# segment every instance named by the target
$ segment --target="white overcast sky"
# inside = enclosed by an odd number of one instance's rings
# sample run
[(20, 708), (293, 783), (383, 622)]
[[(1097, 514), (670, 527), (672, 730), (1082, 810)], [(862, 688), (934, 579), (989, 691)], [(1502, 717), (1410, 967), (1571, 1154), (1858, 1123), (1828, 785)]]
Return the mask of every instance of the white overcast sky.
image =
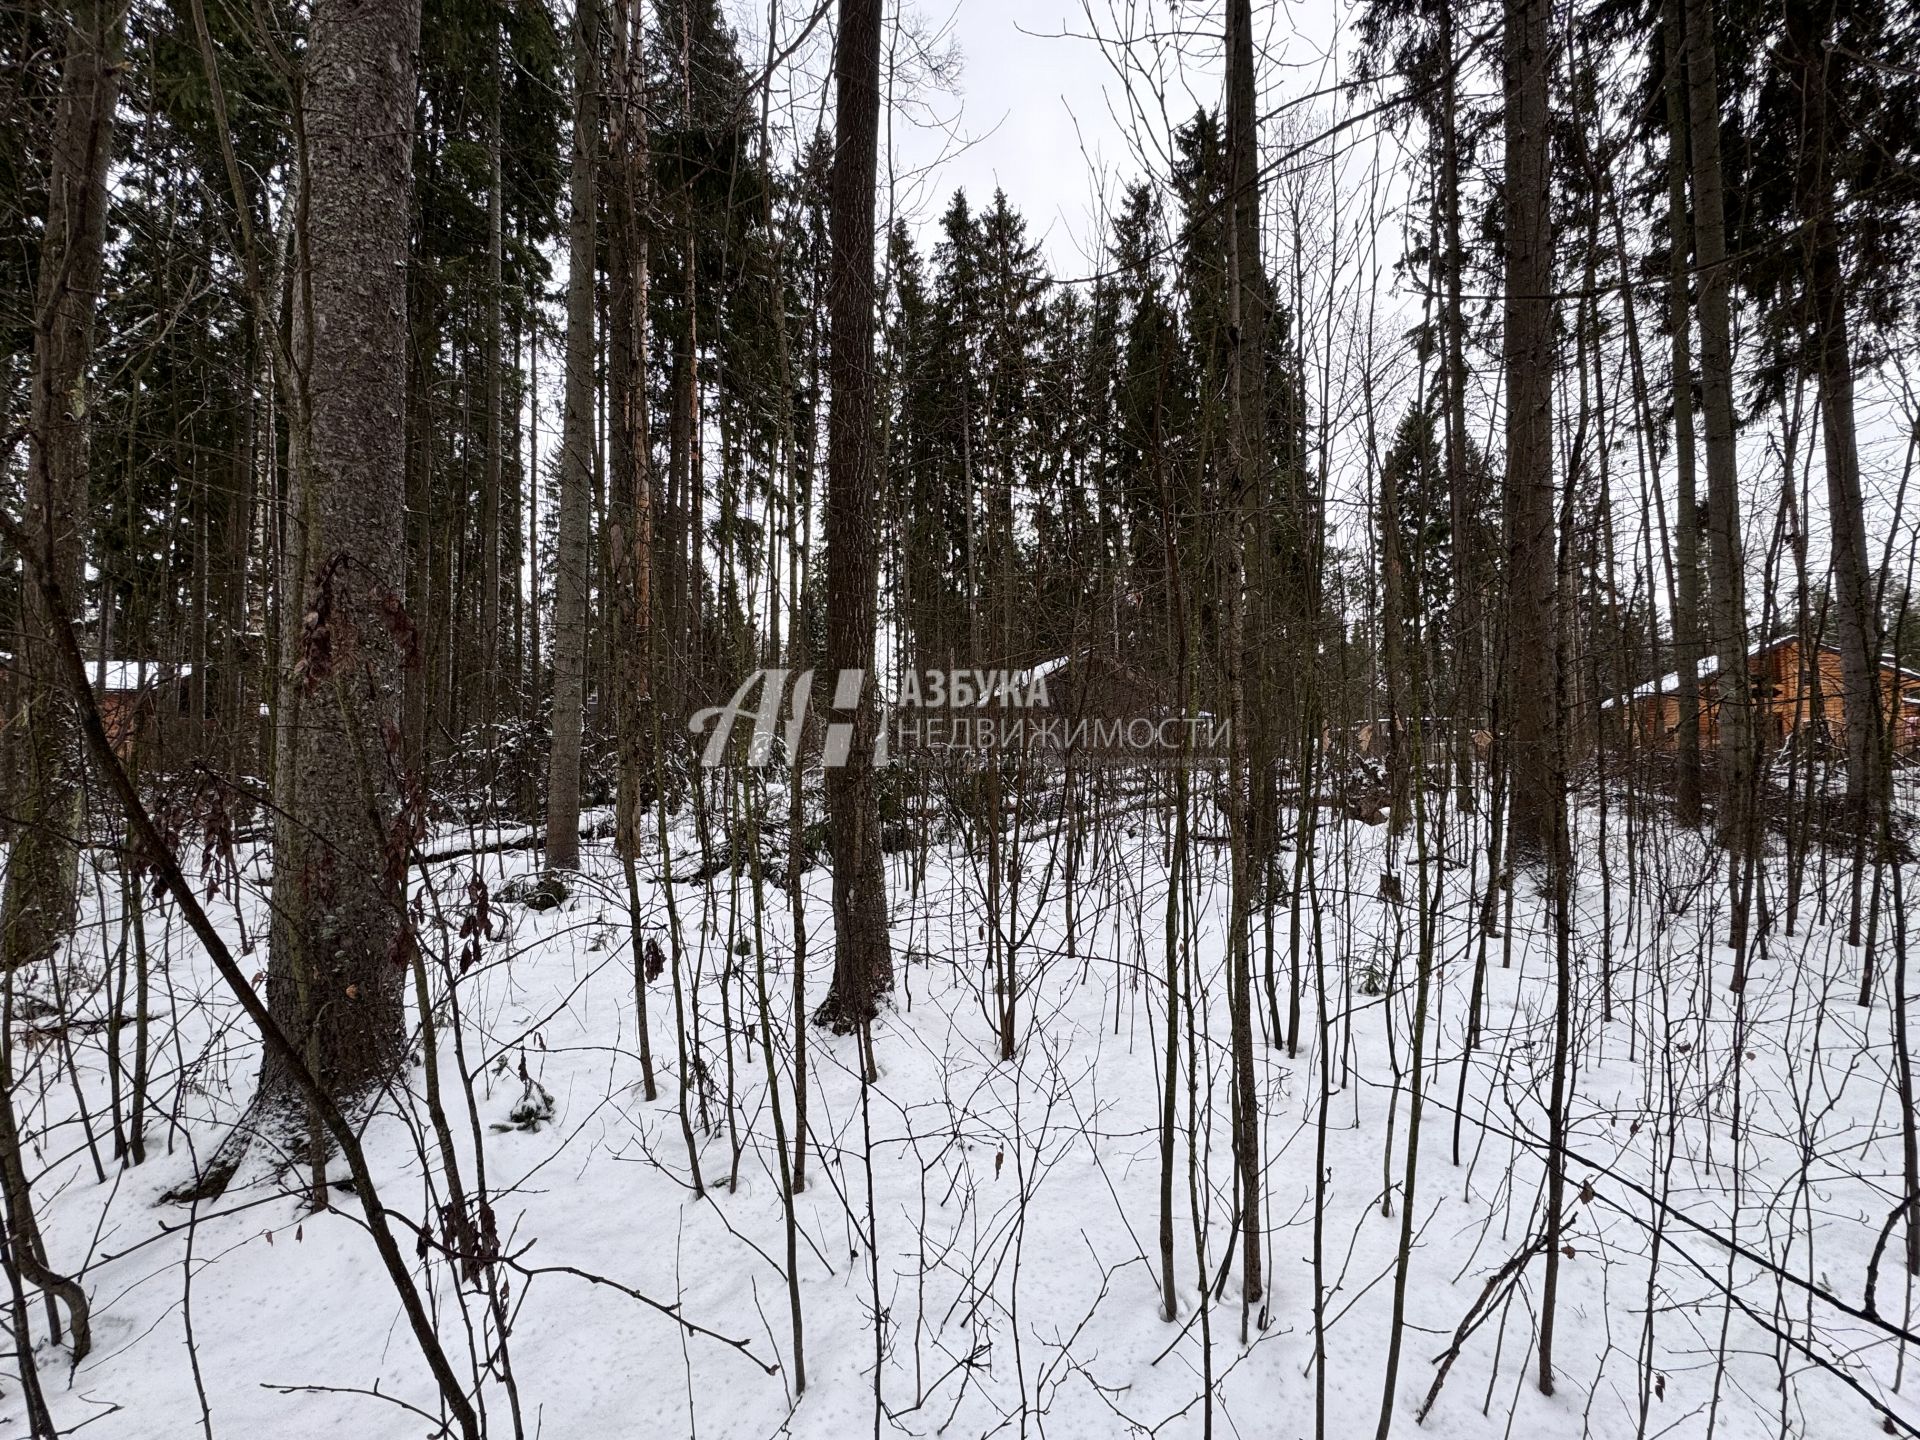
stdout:
[[(996, 185), (1004, 188), (1061, 279), (1094, 269), (1105, 228), (1101, 198), (1148, 168), (1163, 176), (1165, 162), (1143, 161), (1138, 145), (1165, 144), (1165, 121), (1181, 124), (1200, 106), (1221, 103), (1218, 0), (906, 0), (907, 27), (940, 38), (960, 59), (953, 91), (892, 111), (897, 202), (925, 237), (956, 187), (984, 206)], [(1334, 113), (1364, 109), (1375, 97), (1337, 88), (1352, 75), (1357, 41), (1350, 27), (1355, 6), (1345, 0), (1255, 4), (1264, 146), (1270, 164), (1290, 123), (1321, 129)], [(1391, 275), (1403, 238), (1390, 184), (1372, 226), (1353, 213), (1382, 138), (1370, 125), (1349, 133), (1335, 214), (1321, 218), (1356, 238), (1373, 233), (1378, 259), (1353, 257), (1355, 271), (1342, 290), (1346, 307), (1358, 306), (1369, 287), (1375, 291), (1379, 340), (1390, 349), (1416, 304)], [(1865, 379), (1857, 399), (1869, 506), (1883, 521), (1873, 544), (1897, 555), (1913, 545), (1913, 504), (1891, 545), (1885, 531), (1911, 458), (1902, 406), (1884, 377)], [(1777, 505), (1778, 460), (1761, 425), (1742, 436), (1748, 564), (1763, 569)], [(1825, 520), (1817, 455), (1813, 459), (1813, 563), (1824, 563)], [(912, 123), (905, 111), (932, 111), (948, 123), (948, 130)], [(1115, 62), (1134, 66), (1130, 101)], [(1391, 416), (1404, 401), (1396, 396), (1383, 406)]]
[[(1140, 147), (1164, 147), (1166, 123), (1184, 123), (1197, 108), (1220, 103), (1219, 30), (1222, 6), (1211, 0), (954, 0), (916, 0), (920, 28), (942, 27), (961, 58), (957, 92), (947, 107), (958, 114), (955, 139), (895, 120), (895, 154), (902, 167), (931, 167), (925, 183), (935, 216), (957, 186), (984, 202), (998, 184), (1028, 221), (1030, 235), (1042, 241), (1057, 276), (1085, 273), (1104, 230), (1100, 201), (1118, 182), (1164, 166)], [(1263, 110), (1326, 82), (1333, 57), (1330, 44), (1339, 12), (1332, 0), (1254, 6), (1262, 33)]]
[[(1061, 279), (1083, 274), (1104, 229), (1102, 200), (1121, 181), (1166, 168), (1157, 158), (1143, 159), (1140, 145), (1164, 147), (1166, 127), (1220, 101), (1219, 0), (909, 0), (889, 7), (887, 41), (893, 103), (886, 118), (895, 203), (910, 222), (925, 230), (960, 187), (981, 207), (1002, 187)], [(1327, 0), (1255, 5), (1260, 37), (1263, 111), (1329, 83), (1351, 60), (1330, 43), (1350, 7)], [(790, 125), (805, 131), (820, 118), (826, 97), (829, 23), (820, 26), (776, 103), (792, 103)], [(765, 63), (765, 0), (732, 0), (730, 7), (750, 69)], [(784, 47), (811, 8), (781, 4), (781, 42)], [(928, 75), (929, 55), (943, 64), (939, 78)]]
[[(1219, 29), (1223, 0), (888, 0), (887, 55), (891, 102), (883, 119), (883, 166), (889, 163), (891, 202), (930, 249), (938, 217), (957, 187), (983, 208), (997, 186), (1005, 190), (1059, 280), (1071, 280), (1097, 268), (1106, 226), (1105, 203), (1125, 180), (1165, 177), (1167, 131), (1221, 98)], [(1343, 131), (1309, 219), (1316, 255), (1329, 257), (1305, 314), (1325, 315), (1322, 341), (1306, 334), (1315, 408), (1327, 425), (1332, 499), (1362, 506), (1350, 518), (1364, 521), (1369, 432), (1387, 431), (1411, 397), (1412, 369), (1403, 343), (1419, 302), (1396, 284), (1392, 266), (1402, 251), (1404, 172), (1396, 170), (1395, 142), (1367, 122)], [(1354, 0), (1256, 0), (1255, 12), (1264, 158), (1271, 166), (1288, 137), (1323, 132), (1336, 115), (1353, 116), (1379, 97), (1345, 88), (1355, 66)], [(1867, 380), (1859, 398), (1869, 507), (1879, 510), (1881, 544), (1907, 469), (1905, 409), (1884, 383)], [(832, 9), (774, 81), (775, 124), (791, 138), (823, 123), (830, 110)], [(1763, 425), (1742, 437), (1749, 565), (1762, 566), (1771, 534), (1779, 465)], [(725, 0), (750, 73), (766, 63), (767, 0)], [(1478, 380), (1470, 425), (1497, 454), (1499, 371), (1479, 352), (1472, 361)], [(815, 9), (807, 0), (775, 0), (782, 49)], [(1268, 261), (1284, 284), (1290, 248), (1277, 226), (1268, 231)], [(1816, 567), (1824, 559), (1824, 506), (1809, 506)], [(1366, 416), (1355, 376), (1370, 368), (1376, 376)], [(1615, 479), (1634, 488), (1620, 499), (1637, 523), (1638, 481)], [(1912, 545), (1911, 504), (1892, 551)], [(1268, 172), (1276, 192), (1285, 190), (1285, 169)], [(1631, 455), (1621, 453), (1616, 469), (1631, 472)]]

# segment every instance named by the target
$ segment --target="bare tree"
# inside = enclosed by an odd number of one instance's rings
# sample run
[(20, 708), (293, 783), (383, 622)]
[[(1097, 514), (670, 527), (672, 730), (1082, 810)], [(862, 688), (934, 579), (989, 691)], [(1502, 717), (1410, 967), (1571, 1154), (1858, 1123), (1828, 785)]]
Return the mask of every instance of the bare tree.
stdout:
[(1251, 933), (1254, 894), (1265, 859), (1250, 836), (1256, 789), (1266, 777), (1249, 765), (1248, 744), (1252, 724), (1246, 680), (1254, 659), (1247, 646), (1248, 512), (1266, 489), (1269, 460), (1265, 374), (1266, 282), (1261, 259), (1257, 118), (1250, 0), (1230, 0), (1227, 13), (1226, 140), (1231, 221), (1228, 234), (1230, 337), (1228, 355), (1233, 471), (1231, 504), (1224, 519), (1229, 541), (1221, 601), (1229, 618), (1223, 660), (1228, 672), (1229, 704), (1234, 726), (1229, 802), (1232, 849), (1229, 942), (1231, 1035), (1234, 1071), (1234, 1141), (1243, 1250), (1244, 1303), (1258, 1302), (1262, 1295), (1259, 1109), (1253, 1059)]

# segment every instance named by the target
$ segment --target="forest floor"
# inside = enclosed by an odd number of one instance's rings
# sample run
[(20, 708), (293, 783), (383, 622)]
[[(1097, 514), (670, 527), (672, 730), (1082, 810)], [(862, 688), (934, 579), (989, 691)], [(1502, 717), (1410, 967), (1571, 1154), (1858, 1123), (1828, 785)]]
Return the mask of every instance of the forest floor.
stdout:
[[(1740, 994), (1730, 992), (1724, 875), (1696, 836), (1589, 798), (1576, 815), (1569, 1156), (1552, 1397), (1535, 1383), (1543, 1259), (1510, 1266), (1540, 1231), (1555, 992), (1553, 930), (1538, 886), (1521, 878), (1499, 938), (1482, 941), (1472, 828), (1429, 837), (1426, 867), (1382, 826), (1325, 821), (1298, 904), (1282, 895), (1254, 938), (1266, 1300), (1243, 1305), (1234, 1224), (1224, 946), (1225, 846), (1204, 838), (1173, 929), (1183, 975), (1173, 1188), (1179, 1319), (1161, 1320), (1159, 1231), (1168, 921), (1167, 837), (1151, 810), (1107, 817), (1089, 837), (1066, 905), (1059, 829), (1032, 822), (1001, 906), (1018, 976), (1015, 1059), (1000, 1059), (981, 863), (952, 835), (889, 861), (898, 987), (873, 1028), (879, 1079), (863, 1088), (856, 1039), (808, 1031), (808, 1181), (795, 1204), (807, 1390), (797, 1398), (781, 1184), (760, 1022), (761, 958), (785, 1130), (792, 1131), (792, 944), (787, 894), (739, 873), (674, 886), (670, 921), (653, 845), (639, 861), (645, 930), (670, 952), (676, 921), (695, 1086), (686, 1096), (705, 1191), (696, 1196), (680, 1114), (673, 969), (646, 986), (658, 1099), (642, 1097), (625, 880), (607, 842), (591, 844), (570, 901), (546, 912), (494, 899), (501, 930), (459, 982), (458, 1015), (477, 1124), (469, 1119), (445, 1007), (438, 1064), (469, 1189), (478, 1134), (500, 1239), (519, 1432), (529, 1436), (1312, 1436), (1322, 1378), (1327, 1437), (1372, 1436), (1378, 1427), (1404, 1206), (1413, 1225), (1394, 1431), (1408, 1436), (1458, 1327), (1478, 1315), (1420, 1432), (1441, 1437), (1867, 1437), (1920, 1424), (1913, 1288), (1897, 1226), (1878, 1265), (1877, 1321), (1862, 1300), (1875, 1250), (1902, 1191), (1902, 1130), (1890, 1012), (1893, 937), (1883, 933), (1873, 1004), (1858, 1005), (1863, 950), (1843, 942), (1848, 877), (1841, 859), (1761, 867), (1766, 924)], [(252, 1090), (258, 1046), (168, 901), (141, 915), (156, 970), (155, 1105), (145, 1165), (122, 1169), (110, 1158), (105, 1027), (26, 1033), (14, 1056), (48, 1252), (91, 1296), (95, 1350), (75, 1370), (33, 1306), (37, 1362), (61, 1432), (105, 1437), (421, 1437), (436, 1394), (350, 1192), (312, 1214), (295, 1181), (256, 1157), (221, 1198), (192, 1208), (160, 1202), (216, 1145)], [(416, 1226), (443, 1200), (419, 1056), (366, 1132), (383, 1203)], [(129, 935), (111, 870), (83, 873), (88, 909), (64, 971), (69, 1013), (104, 1016), (103, 985)], [(439, 1258), (416, 1260), (457, 1366), (493, 1347), (489, 1307)], [(536, 861), (511, 850), (431, 866), (450, 953), (475, 867), (494, 893)], [(263, 847), (212, 905), (249, 965), (264, 968)], [(1423, 894), (1434, 936), (1415, 1193), (1405, 1194)], [(830, 876), (806, 872), (807, 995), (817, 1003), (831, 974)], [(1264, 978), (1270, 954), (1283, 1030), (1292, 980), (1301, 993), (1298, 1054), (1273, 1042)], [(493, 1436), (517, 1433), (498, 1365), (481, 1392)], [(1483, 960), (1486, 1022), (1463, 1064), (1469, 991)], [(1315, 1367), (1315, 1235), (1323, 1261), (1326, 1368)], [(685, 876), (701, 852), (687, 821), (673, 827), (673, 869)], [(25, 1433), (20, 1387), (6, 1378), (0, 1435)]]

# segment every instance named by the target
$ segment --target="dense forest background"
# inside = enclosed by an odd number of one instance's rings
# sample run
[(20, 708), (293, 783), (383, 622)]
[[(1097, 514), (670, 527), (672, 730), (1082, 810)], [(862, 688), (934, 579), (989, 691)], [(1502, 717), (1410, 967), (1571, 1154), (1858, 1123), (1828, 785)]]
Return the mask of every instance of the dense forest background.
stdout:
[[(1676, 1363), (1654, 1341), (1676, 1156), (1706, 1169), (1720, 1322), (1702, 1434), (1715, 1433), (1736, 1323), (1890, 1433), (1920, 1433), (1905, 1380), (1920, 1208), (1906, 941), (1920, 711), (1915, 510), (1920, 230), (1920, 5), (1907, 0), (1370, 0), (1332, 15), (1317, 50), (1280, 6), (1093, 5), (1055, 40), (1110, 70), (1111, 163), (1071, 244), (1021, 214), (1059, 199), (953, 190), (900, 134), (939, 131), (967, 73), (940, 20), (874, 0), (736, 7), (711, 0), (76, 0), (0, 6), (0, 708), (1, 970), (0, 1238), (27, 1430), (75, 1428), (49, 1377), (86, 1359), (99, 1290), (47, 1240), (108, 1223), (67, 1193), (167, 1157), (149, 1200), (196, 1216), (247, 1191), (307, 1216), (353, 1209), (425, 1368), (406, 1408), (453, 1434), (531, 1428), (507, 1354), (523, 1254), (503, 1239), (482, 1117), (497, 1082), (520, 1097), (492, 1129), (517, 1140), (555, 1119), (540, 1021), (501, 1039), (524, 990), (602, 951), (627, 970), (575, 1039), (618, 1056), (653, 1177), (705, 1200), (760, 1157), (788, 1333), (745, 1341), (632, 1290), (687, 1338), (750, 1354), (800, 1412), (809, 1171), (833, 1175), (849, 1253), (866, 1258), (875, 1434), (899, 1374), (880, 1291), (873, 1096), (913, 1109), (954, 1074), (912, 1069), (933, 1023), (912, 1012), (915, 968), (1008, 1084), (1020, 1227), (1032, 1201), (1019, 1106), (1080, 1095), (1055, 1044), (1095, 955), (1113, 960), (1087, 1034), (1139, 1020), (1139, 1197), (1142, 1312), (1193, 1326), (1192, 1395), (1158, 1423), (1211, 1427), (1227, 1399), (1230, 1292), (1245, 1359), (1284, 1306), (1311, 1351), (1315, 1434), (1351, 1434), (1327, 1414), (1331, 1176), (1377, 1165), (1382, 1313), (1361, 1350), (1388, 1434), (1413, 1305), (1421, 1125), (1497, 1136), (1529, 1176), (1471, 1213), (1510, 1253), (1451, 1284), (1427, 1415), (1456, 1359), (1500, 1371), (1475, 1333), (1524, 1294), (1535, 1390), (1553, 1395), (1564, 1267), (1588, 1244), (1600, 1088), (1643, 1097), (1628, 1208), (1648, 1232), (1636, 1390), (1598, 1433), (1645, 1435)], [(935, 674), (1048, 679), (1068, 711), (1208, 722), (1208, 753), (886, 752), (901, 695)], [(979, 1392), (1024, 1434), (1046, 1407), (975, 1340), (952, 1363)], [(1799, 1157), (1782, 1251), (1751, 1235), (1747, 1186)], [(810, 1148), (809, 1084), (838, 1127), (862, 1107), (865, 1231), (842, 1149)], [(703, 758), (715, 714), (794, 717), (782, 744)], [(1873, 1071), (1872, 1116), (1817, 1102), (1796, 1075)], [(1275, 1246), (1311, 1205), (1311, 1297)], [(377, 1200), (413, 1161), (428, 1191), (416, 1218)], [(1329, 1142), (1330, 1109), (1349, 1089), (1364, 1160)], [(1750, 1108), (1790, 1093), (1799, 1120), (1756, 1140)], [(1824, 1226), (1843, 1226), (1846, 1287), (1815, 1266)], [(1841, 995), (1865, 1017), (1835, 1053), (1823, 1026)], [(1815, 1155), (1847, 1201), (1815, 1219)], [(186, 1421), (214, 1427), (196, 1351)], [(998, 1265), (976, 1249), (966, 1285), (997, 1296)], [(1273, 1127), (1302, 1103), (1300, 1164)], [(1111, 1421), (1149, 1428), (1086, 1372)]]

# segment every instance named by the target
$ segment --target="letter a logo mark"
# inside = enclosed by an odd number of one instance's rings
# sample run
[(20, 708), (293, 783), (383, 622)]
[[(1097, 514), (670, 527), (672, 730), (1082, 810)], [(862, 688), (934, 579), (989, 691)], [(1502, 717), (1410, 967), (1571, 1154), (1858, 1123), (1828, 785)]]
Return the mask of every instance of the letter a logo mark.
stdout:
[[(713, 726), (701, 758), (702, 767), (715, 768), (721, 764), (736, 720), (751, 716), (754, 722), (749, 748), (749, 764), (763, 767), (770, 761), (788, 670), (783, 667), (755, 671), (742, 682), (726, 705), (705, 708), (695, 713), (688, 722), (689, 731), (697, 735)], [(758, 708), (748, 708), (747, 697), (757, 683), (762, 687)]]

